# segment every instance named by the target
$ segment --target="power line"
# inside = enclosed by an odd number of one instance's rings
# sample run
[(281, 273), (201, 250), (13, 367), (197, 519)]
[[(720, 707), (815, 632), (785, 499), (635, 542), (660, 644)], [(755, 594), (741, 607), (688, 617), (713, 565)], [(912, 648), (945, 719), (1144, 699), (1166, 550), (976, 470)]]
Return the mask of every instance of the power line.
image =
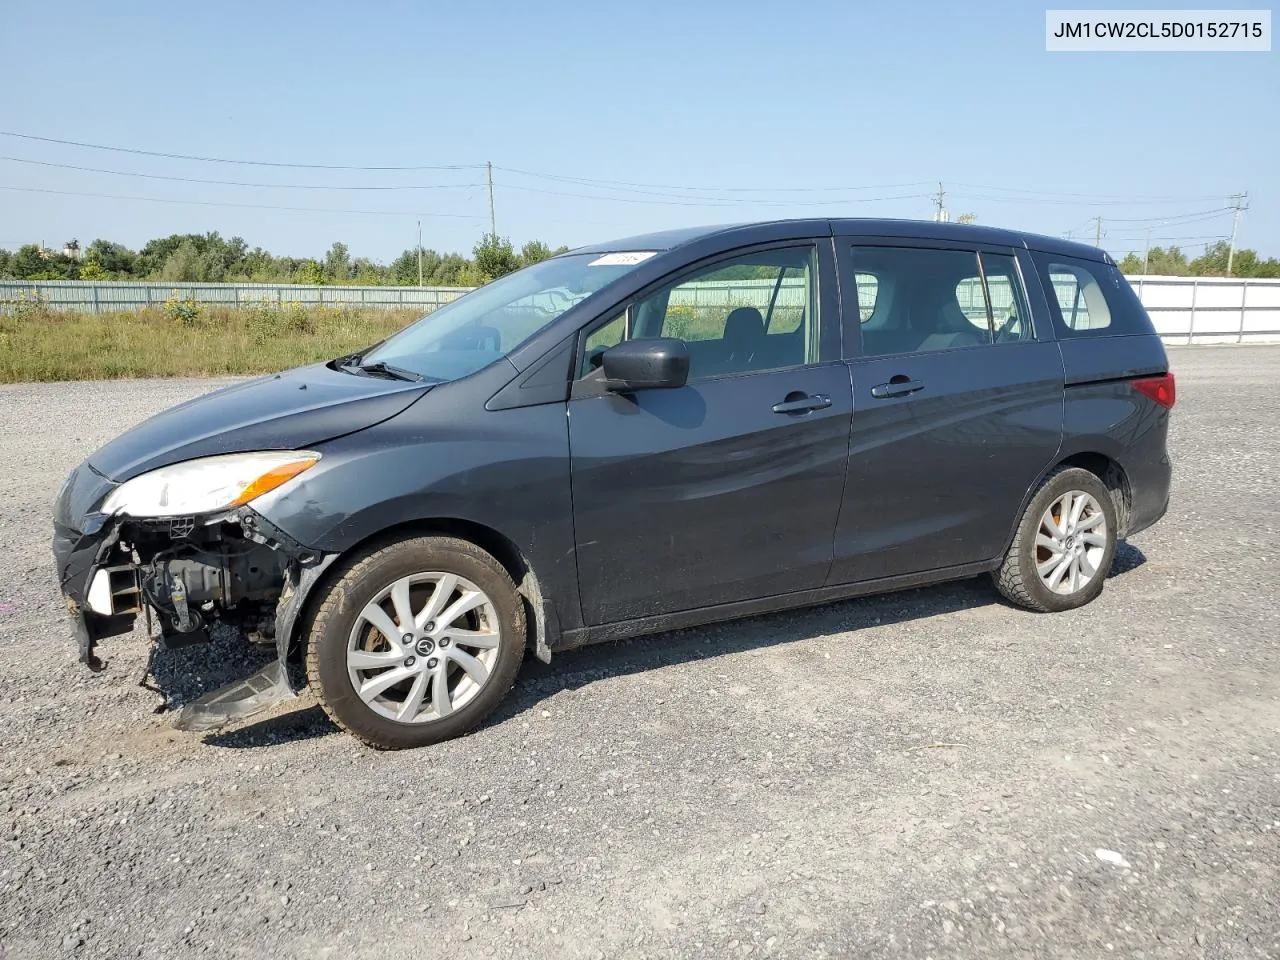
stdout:
[[(549, 180), (554, 182), (574, 184), (609, 192), (604, 194), (553, 193), (545, 189), (509, 183), (510, 187), (531, 192), (545, 192), (553, 195), (587, 197), (594, 199), (611, 199), (610, 194), (623, 193), (685, 201), (717, 201), (727, 204), (766, 202), (748, 196), (698, 196), (696, 192), (671, 193), (671, 190), (729, 193), (781, 193), (845, 192), (875, 189), (888, 190), (920, 185), (925, 183), (833, 188), (756, 188), (672, 187), (644, 189), (627, 186), (610, 186), (615, 181), (598, 181), (547, 174), (539, 174), (513, 170), (495, 164), (493, 169)], [(798, 204), (807, 203), (811, 205), (862, 201), (860, 197), (833, 197), (818, 201), (771, 201), (780, 205), (793, 203)], [(925, 194), (910, 194), (913, 199)]]
[(1128, 234), (1139, 235), (1167, 228), (1184, 228), (1197, 224), (1214, 222), (1222, 220), (1222, 214), (1212, 216), (1200, 217), (1171, 221), (1155, 221), (1145, 224), (1137, 224), (1119, 229), (1115, 234), (1121, 236)]
[[(1148, 239), (1152, 242), (1194, 242), (1227, 240), (1229, 238), (1221, 233), (1212, 235), (1157, 237), (1153, 236)], [(1115, 241), (1114, 245), (1121, 243), (1147, 239), (1142, 235), (1137, 236), (1115, 237), (1108, 236), (1109, 240)]]
[(188, 183), (244, 187), (307, 190), (358, 191), (392, 191), (471, 188), (483, 186), (479, 183), (408, 185), (315, 185), (284, 183), (261, 183), (186, 177), (107, 169), (0, 155), (0, 161), (6, 161), (86, 172)]
[(1154, 204), (1185, 203), (1190, 201), (1175, 201), (1144, 199), (1133, 200), (1117, 199), (1095, 200), (1080, 200), (1068, 199), (985, 195), (961, 192), (953, 192), (951, 196), (972, 200), (1001, 203), (1017, 203), (1037, 205), (1104, 206), (1136, 206)]
[[(164, 198), (118, 195), (5, 185), (0, 185), (1, 190), (129, 201), (254, 209), (307, 212), (408, 217), (417, 217), (416, 213), (409, 211), (370, 210), (307, 207), (214, 201), (188, 200)], [(456, 219), (483, 220), (484, 216), (463, 214), (433, 212), (430, 216)]]
[(407, 171), (480, 169), (484, 167), (484, 163), (393, 166), (373, 166), (293, 163), (211, 157), (129, 148), (39, 136), (8, 131), (0, 131), (0, 135), (27, 140), (106, 151), (161, 158), (202, 162), (279, 168), (366, 171)]
[[(298, 163), (208, 156), (142, 149), (35, 135), (10, 131), (0, 131), (0, 136), (88, 149), (175, 160), (288, 169), (338, 170), (373, 172), (399, 172), (433, 170), (478, 170), (491, 166), (501, 171), (522, 176), (619, 192), (642, 193), (651, 190), (679, 191), (671, 197), (682, 201), (690, 193), (745, 194), (819, 193), (840, 194), (880, 190), (896, 190), (927, 185), (926, 181), (876, 185), (804, 187), (739, 187), (662, 184), (562, 175), (480, 163), (396, 165), (357, 165)], [(1025, 197), (955, 194), (970, 199), (992, 202), (1058, 203), (1136, 204), (1193, 202), (1210, 197), (1183, 198), (1075, 193), (986, 184), (957, 183), (956, 186), (1007, 194), (1025, 194)], [(352, 186), (320, 186), (285, 184), (258, 184), (176, 177), (109, 170), (8, 157), (7, 160), (117, 175), (221, 185), (275, 187), (291, 189), (378, 190), (448, 188), (461, 185)], [(925, 194), (908, 194), (899, 196), (866, 198), (870, 200), (917, 199)], [(845, 201), (834, 199), (828, 201), (812, 201), (811, 206)], [(735, 198), (723, 197), (725, 203)]]
[(840, 204), (927, 198), (929, 194), (912, 194), (892, 196), (819, 200), (759, 200), (751, 198), (733, 198), (681, 199), (663, 200), (588, 194), (551, 190), (508, 183), (504, 185), (509, 189), (554, 196), (586, 199), (599, 201), (664, 206), (717, 207), (737, 207), (745, 204), (759, 206), (830, 206)]
[(530, 171), (498, 165), (494, 165), (495, 170), (530, 177), (586, 186), (597, 186), (607, 188), (616, 188), (620, 192), (646, 193), (650, 190), (669, 190), (699, 192), (734, 193), (828, 193), (870, 190), (887, 190), (930, 185), (928, 181), (875, 185), (820, 187), (710, 187), (668, 184), (659, 184), (579, 177)]
[[(308, 169), (388, 172), (485, 169), (489, 165), (485, 163), (427, 164), (421, 165), (354, 165), (297, 163), (205, 156), (118, 146), (34, 135), (0, 130), (0, 136), (81, 148), (177, 160), (290, 169)], [(582, 185), (624, 188), (647, 188), (703, 192), (709, 191), (755, 193), (808, 192), (844, 192), (875, 189), (895, 189), (920, 185), (925, 182), (873, 186), (752, 188), (710, 187), (654, 184), (576, 177), (530, 171), (493, 165), (495, 169), (526, 176)]]
[[(575, 183), (582, 187), (615, 188), (618, 192), (635, 193), (648, 193), (654, 189), (661, 191), (678, 191), (726, 193), (847, 193), (869, 189), (904, 189), (908, 187), (929, 187), (929, 180), (915, 180), (909, 183), (883, 183), (852, 187), (848, 186), (840, 187), (693, 187), (672, 183), (637, 183), (632, 180), (608, 180), (585, 177), (569, 177), (565, 175), (550, 173), (536, 173), (531, 170), (518, 170), (512, 166), (501, 166), (494, 164), (494, 170), (547, 180), (556, 180), (560, 183)], [(662, 192), (651, 196), (664, 196)]]
[(1130, 197), (1114, 194), (1090, 194), (1043, 190), (1039, 189), (952, 182), (952, 185), (1001, 192), (1029, 193), (1044, 196), (1070, 198), (1078, 200), (1110, 200), (1131, 203), (1185, 203), (1216, 200), (1218, 196), (1184, 197), (1156, 197), (1144, 196)]
[(1064, 232), (1064, 236), (1069, 240), (1074, 234), (1082, 232), (1093, 222), (1092, 217), (1082, 223), (1079, 223), (1071, 228)]
[[(1115, 232), (1109, 231), (1107, 235), (1111, 240), (1136, 239), (1144, 237), (1153, 229), (1168, 227), (1184, 227), (1200, 223), (1219, 220), (1229, 208), (1218, 210), (1161, 217), (1128, 219), (1107, 217), (1108, 223), (1146, 224), (1146, 228), (1132, 227)], [(1074, 234), (1080, 233), (1100, 219), (1095, 217), (1066, 232), (1068, 240)]]
[(1119, 218), (1107, 217), (1108, 221), (1116, 223), (1152, 223), (1167, 224), (1192, 222), (1192, 218), (1215, 219), (1230, 209), (1228, 206), (1209, 210), (1162, 216), (1158, 217), (1138, 218)]

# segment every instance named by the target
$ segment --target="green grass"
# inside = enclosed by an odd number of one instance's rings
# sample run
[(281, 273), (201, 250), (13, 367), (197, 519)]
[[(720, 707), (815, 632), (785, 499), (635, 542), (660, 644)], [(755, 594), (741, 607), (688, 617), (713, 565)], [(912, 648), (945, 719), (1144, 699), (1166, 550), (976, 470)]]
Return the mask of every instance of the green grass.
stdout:
[(419, 312), (292, 304), (272, 304), (236, 309), (172, 302), (162, 307), (99, 315), (55, 311), (42, 304), (8, 304), (9, 310), (0, 314), (0, 382), (262, 374), (339, 356), (380, 340), (416, 319)]

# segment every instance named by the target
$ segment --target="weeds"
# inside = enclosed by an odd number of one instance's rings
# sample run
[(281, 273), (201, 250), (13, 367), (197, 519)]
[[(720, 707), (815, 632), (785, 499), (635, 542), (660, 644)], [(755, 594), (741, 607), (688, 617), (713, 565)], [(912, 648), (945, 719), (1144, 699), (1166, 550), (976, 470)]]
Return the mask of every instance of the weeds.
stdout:
[(10, 301), (0, 313), (0, 382), (261, 374), (344, 355), (382, 340), (418, 317), (420, 312), (270, 302), (239, 309), (197, 303), (193, 312), (182, 299), (174, 298), (150, 309), (99, 315), (51, 310), (47, 303)]
[(164, 309), (174, 322), (182, 326), (194, 326), (198, 324), (202, 311), (202, 305), (192, 298), (180, 298), (176, 292), (165, 301)]
[(52, 317), (54, 312), (50, 307), (48, 299), (42, 293), (36, 292), (29, 294), (25, 291), (19, 291), (15, 299), (0, 302), (0, 323), (6, 316), (19, 323), (44, 320)]

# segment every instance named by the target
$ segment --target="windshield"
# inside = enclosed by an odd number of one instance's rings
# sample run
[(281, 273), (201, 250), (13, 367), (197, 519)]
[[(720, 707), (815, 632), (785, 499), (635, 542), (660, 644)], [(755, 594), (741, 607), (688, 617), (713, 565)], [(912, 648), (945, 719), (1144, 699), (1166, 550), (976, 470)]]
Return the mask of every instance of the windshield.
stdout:
[(451, 380), (466, 376), (507, 354), (577, 304), (653, 255), (651, 251), (579, 254), (559, 256), (525, 268), (494, 281), (430, 313), (360, 357), (361, 365), (382, 363), (407, 370), (433, 380)]

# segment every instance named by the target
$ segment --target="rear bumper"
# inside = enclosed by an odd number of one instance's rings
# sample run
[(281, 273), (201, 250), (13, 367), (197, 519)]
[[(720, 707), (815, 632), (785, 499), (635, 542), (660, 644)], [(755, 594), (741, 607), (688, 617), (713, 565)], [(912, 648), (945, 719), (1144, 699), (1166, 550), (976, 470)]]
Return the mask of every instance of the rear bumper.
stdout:
[(1131, 520), (1126, 536), (1131, 536), (1141, 532), (1152, 526), (1163, 518), (1167, 512), (1170, 500), (1166, 498), (1163, 505), (1156, 511), (1140, 518), (1135, 515)]
[(1162, 449), (1159, 456), (1150, 457), (1131, 467), (1128, 473), (1131, 500), (1129, 517), (1125, 535), (1132, 536), (1152, 526), (1166, 514), (1169, 506), (1171, 490), (1172, 466), (1166, 452)]

